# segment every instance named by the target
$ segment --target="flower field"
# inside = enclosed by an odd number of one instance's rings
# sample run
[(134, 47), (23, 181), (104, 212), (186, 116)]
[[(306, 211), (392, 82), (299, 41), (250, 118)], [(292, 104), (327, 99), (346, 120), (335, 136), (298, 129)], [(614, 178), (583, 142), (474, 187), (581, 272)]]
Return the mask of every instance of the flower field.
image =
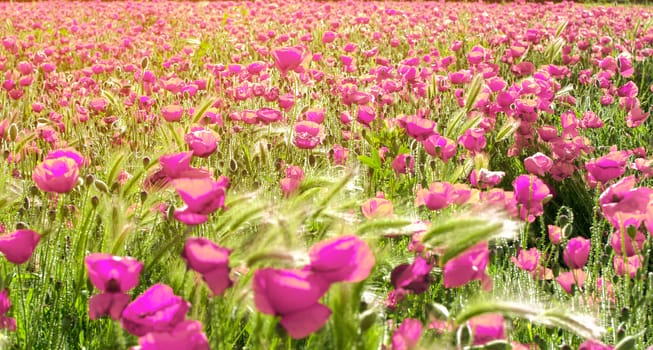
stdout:
[(649, 118), (653, 96), (653, 13), (649, 7), (514, 2), (509, 4), (422, 2), (161, 2), (62, 2), (0, 3), (0, 151), (0, 349), (489, 349), (653, 349), (653, 154), (653, 123)]

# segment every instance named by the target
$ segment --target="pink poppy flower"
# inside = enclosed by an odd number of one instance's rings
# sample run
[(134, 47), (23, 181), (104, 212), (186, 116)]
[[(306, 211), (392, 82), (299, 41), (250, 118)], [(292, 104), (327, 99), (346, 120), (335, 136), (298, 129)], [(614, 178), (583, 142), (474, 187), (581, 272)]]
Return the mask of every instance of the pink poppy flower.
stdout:
[(130, 257), (117, 257), (109, 254), (97, 253), (88, 255), (85, 259), (85, 264), (89, 274), (89, 278), (94, 286), (104, 293), (93, 296), (89, 301), (89, 316), (93, 320), (103, 316), (108, 315), (114, 320), (118, 320), (122, 312), (129, 302), (131, 298), (126, 292), (138, 285), (139, 277), (143, 264), (139, 261)]
[(651, 233), (653, 221), (650, 220), (649, 205), (653, 196), (653, 189), (645, 187), (633, 188), (635, 181), (633, 175), (622, 179), (605, 190), (598, 199), (603, 213), (606, 218), (613, 226), (619, 230), (633, 226), (636, 228), (640, 226), (642, 222), (645, 222), (647, 229)]
[(480, 128), (472, 128), (465, 131), (463, 135), (459, 137), (458, 142), (464, 147), (468, 150), (474, 153), (478, 153), (482, 151), (485, 147), (487, 143), (486, 139), (484, 135), (484, 130)]
[(349, 154), (349, 149), (342, 146), (338, 144), (333, 145), (332, 155), (333, 161), (335, 165), (345, 165)]
[(103, 112), (105, 111), (108, 104), (106, 100), (102, 97), (98, 97), (91, 100), (89, 104), (90, 108), (93, 110), (97, 113)]
[(594, 340), (588, 339), (579, 346), (578, 350), (613, 350), (614, 346), (607, 345), (600, 342)]
[(151, 332), (139, 338), (140, 350), (176, 350), (180, 349), (191, 350), (208, 350), (210, 349), (206, 335), (202, 331), (202, 325), (200, 321), (186, 320), (179, 323), (169, 332)]
[(435, 128), (436, 124), (434, 121), (424, 118), (416, 116), (407, 116), (402, 121), (403, 127), (407, 134), (418, 141), (423, 141), (431, 136), (436, 134)]
[(589, 256), (590, 248), (590, 240), (580, 237), (575, 237), (569, 241), (566, 248), (563, 253), (563, 259), (565, 263), (569, 268), (574, 269), (578, 269), (584, 267), (587, 262)]
[(511, 257), (511, 261), (521, 269), (530, 272), (532, 272), (536, 270), (539, 264), (541, 253), (535, 248), (531, 248), (527, 250), (519, 250), (518, 257)]
[(266, 268), (257, 270), (254, 275), (253, 284), (255, 306), (260, 312), (281, 317), (281, 324), (291, 337), (298, 339), (303, 338), (320, 329), (326, 322), (331, 314), (331, 310), (317, 301), (325, 294), (329, 286), (328, 282), (308, 271), (288, 270)]
[(361, 210), (364, 216), (368, 219), (376, 218), (381, 217), (389, 217), (393, 215), (394, 209), (392, 202), (389, 200), (384, 198), (384, 195), (381, 191), (376, 197), (366, 200), (361, 206)]
[(587, 276), (585, 272), (579, 269), (561, 273), (560, 273), (556, 279), (558, 283), (567, 293), (572, 294), (572, 286), (575, 285), (579, 288), (582, 288)]
[(549, 157), (542, 153), (538, 152), (530, 157), (528, 157), (524, 160), (524, 165), (527, 171), (532, 174), (539, 176), (544, 176), (550, 170), (553, 165), (553, 160)]
[(321, 143), (325, 136), (323, 126), (314, 122), (308, 121), (301, 121), (296, 123), (294, 129), (295, 133), (294, 142), (295, 146), (301, 149), (312, 149)]
[(615, 231), (611, 236), (610, 243), (612, 247), (616, 254), (620, 255), (624, 254), (629, 257), (642, 252), (643, 245), (646, 240), (646, 236), (640, 231), (636, 231), (634, 237), (631, 237), (627, 232), (623, 231)]
[(505, 175), (505, 172), (499, 171), (491, 171), (487, 169), (483, 168), (479, 170), (474, 169), (470, 174), (469, 178), (471, 185), (477, 187), (481, 189), (486, 189), (498, 185), (501, 181)]
[(331, 31), (325, 31), (323, 34), (322, 39), (322, 43), (326, 44), (329, 43), (333, 42), (336, 38), (336, 33), (335, 33)]
[(443, 268), (443, 283), (446, 288), (460, 287), (474, 280), (480, 280), (484, 290), (491, 290), (492, 286), (492, 281), (486, 272), (486, 268), (489, 262), (489, 253), (487, 243), (483, 242), (470, 248), (458, 256), (448, 261)]
[(544, 214), (543, 201), (550, 197), (550, 192), (548, 186), (544, 184), (544, 182), (537, 177), (532, 175), (521, 175), (512, 182), (514, 190), (514, 199), (516, 203), (520, 205), (519, 210), (522, 220), (534, 221), (535, 217)]
[(184, 110), (182, 106), (176, 105), (169, 105), (162, 108), (161, 109), (161, 113), (164, 119), (169, 122), (173, 122), (181, 120), (182, 116), (183, 116)]
[(215, 152), (217, 148), (218, 144), (218, 139), (216, 135), (211, 131), (203, 128), (199, 128), (192, 131), (185, 135), (184, 140), (191, 150), (194, 156), (206, 158)]
[(641, 255), (635, 255), (625, 258), (619, 255), (615, 255), (613, 259), (613, 264), (615, 271), (616, 275), (622, 276), (627, 273), (631, 278), (635, 278), (638, 270), (642, 267), (642, 263), (643, 259)]
[(368, 105), (360, 105), (358, 108), (357, 117), (357, 121), (364, 125), (369, 127), (370, 124), (375, 120), (376, 116), (376, 112), (373, 107), (372, 107)]
[(210, 178), (185, 178), (173, 180), (172, 184), (186, 205), (179, 209), (175, 210), (174, 216), (178, 220), (188, 225), (196, 225), (204, 223), (208, 220), (208, 215), (219, 209), (224, 208), (224, 203), (226, 195), (226, 190), (228, 186), (228, 179), (222, 176), (218, 182)]
[(285, 77), (289, 71), (297, 71), (301, 69), (301, 65), (308, 55), (306, 51), (303, 47), (284, 47), (282, 48), (273, 49), (271, 53), (273, 57), (277, 68), (281, 73), (281, 75)]
[(159, 158), (159, 162), (162, 167), (163, 172), (168, 178), (173, 179), (184, 177), (184, 172), (192, 168), (190, 164), (192, 158), (193, 152), (189, 151), (190, 152), (185, 152), (170, 154), (163, 155)]
[(280, 184), (282, 192), (285, 197), (289, 196), (298, 190), (305, 176), (301, 167), (289, 165), (286, 170), (286, 177), (280, 180)]
[(621, 176), (625, 173), (625, 169), (628, 158), (631, 155), (626, 151), (619, 151), (613, 150), (607, 155), (595, 160), (593, 159), (586, 163), (586, 168), (591, 176), (598, 181), (604, 183)]
[(78, 182), (80, 164), (77, 159), (65, 153), (54, 153), (47, 156), (33, 171), (32, 178), (38, 188), (45, 192), (64, 193), (70, 192), (74, 189)]
[(562, 230), (560, 227), (553, 225), (549, 225), (547, 226), (548, 230), (548, 236), (551, 243), (555, 245), (560, 244), (560, 243), (562, 239)]
[(418, 343), (422, 333), (422, 322), (416, 319), (408, 318), (402, 321), (401, 325), (397, 328), (393, 334), (392, 339), (392, 346), (389, 348), (392, 350), (408, 350), (415, 349)]
[(424, 205), (431, 210), (437, 210), (445, 208), (451, 205), (456, 194), (454, 186), (447, 182), (434, 182), (429, 187), (429, 189), (419, 189), (416, 194), (415, 205), (417, 207)]
[(262, 108), (256, 111), (256, 116), (259, 122), (264, 123), (262, 124), (268, 125), (275, 122), (283, 121), (283, 115), (281, 111), (271, 108)]
[(200, 273), (207, 284), (215, 296), (222, 295), (225, 290), (233, 284), (229, 277), (230, 270), (229, 265), (229, 260), (230, 250), (219, 246), (206, 238), (196, 237), (189, 237), (186, 242), (182, 253), (182, 257), (186, 262), (189, 268)]
[(184, 320), (191, 304), (176, 295), (175, 295), (171, 287), (164, 284), (155, 284), (140, 295), (125, 308), (122, 314), (121, 321), (122, 327), (130, 333), (140, 337), (152, 332), (172, 332), (176, 327), (180, 323)]
[(391, 162), (391, 166), (397, 174), (401, 174), (414, 173), (414, 164), (415, 162), (413, 157), (409, 154), (400, 154)]
[(603, 128), (604, 124), (604, 123), (595, 113), (591, 111), (588, 111), (583, 114), (583, 118), (581, 121), (581, 127), (585, 128), (589, 128), (598, 129)]
[(310, 248), (309, 252), (310, 264), (306, 267), (316, 275), (331, 283), (340, 282), (358, 282), (362, 281), (368, 277), (375, 263), (375, 257), (371, 250), (365, 241), (353, 235), (348, 235), (337, 237), (316, 243)]
[(649, 112), (644, 112), (639, 104), (637, 104), (629, 110), (626, 119), (626, 123), (628, 127), (633, 128), (637, 127), (644, 123), (648, 118), (650, 114)]
[(10, 301), (7, 289), (3, 289), (0, 293), (0, 329), (6, 329), (10, 331), (16, 331), (16, 320), (13, 318), (6, 316), (6, 315), (11, 307), (11, 301)]
[(439, 157), (443, 162), (447, 162), (450, 159), (456, 154), (457, 150), (457, 146), (455, 142), (437, 134), (437, 132), (430, 136), (421, 142), (425, 149), (428, 154), (434, 157)]
[(40, 239), (40, 235), (33, 230), (21, 229), (0, 237), (0, 251), (8, 261), (14, 264), (22, 264), (28, 261), (31, 257)]
[(467, 321), (473, 335), (473, 345), (482, 345), (494, 340), (506, 339), (505, 328), (505, 321), (502, 315), (496, 314), (484, 314), (486, 315), (477, 316)]
[(430, 286), (433, 281), (430, 275), (433, 265), (420, 256), (417, 256), (412, 264), (402, 264), (395, 267), (391, 273), (391, 282), (396, 289), (401, 289), (419, 294), (425, 292)]

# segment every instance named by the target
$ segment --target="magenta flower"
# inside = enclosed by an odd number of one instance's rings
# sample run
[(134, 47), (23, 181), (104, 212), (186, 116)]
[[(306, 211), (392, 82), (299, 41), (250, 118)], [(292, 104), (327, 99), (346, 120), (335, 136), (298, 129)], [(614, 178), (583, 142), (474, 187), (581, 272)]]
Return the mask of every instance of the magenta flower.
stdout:
[(174, 216), (178, 220), (188, 225), (196, 225), (204, 223), (208, 220), (208, 215), (219, 209), (224, 208), (224, 203), (226, 195), (226, 190), (228, 186), (228, 178), (222, 177), (218, 182), (210, 178), (199, 178), (195, 179), (185, 178), (173, 180), (173, 185), (186, 205), (179, 209), (175, 210)]
[(89, 104), (90, 108), (96, 112), (96, 113), (103, 112), (105, 111), (108, 104), (106, 100), (105, 99), (101, 97), (97, 97), (97, 98), (92, 99)]
[(255, 305), (260, 312), (281, 317), (281, 324), (291, 337), (298, 339), (305, 337), (321, 328), (326, 322), (331, 314), (331, 310), (317, 301), (325, 294), (329, 286), (328, 282), (308, 271), (288, 270), (266, 268), (257, 270), (254, 275), (253, 285)]
[(159, 162), (161, 166), (161, 169), (146, 178), (144, 186), (147, 188), (159, 186), (164, 187), (172, 180), (182, 178), (208, 178), (212, 175), (205, 169), (194, 168), (190, 165), (193, 154), (192, 150), (187, 152), (176, 153), (163, 155), (159, 157)]
[(406, 132), (410, 136), (418, 141), (423, 141), (433, 135), (437, 135), (435, 130), (436, 124), (434, 121), (424, 118), (416, 116), (408, 116), (401, 121)]
[(138, 285), (140, 273), (143, 267), (142, 262), (130, 257), (117, 257), (109, 254), (97, 253), (86, 256), (85, 261), (91, 283), (103, 293), (93, 296), (89, 301), (89, 316), (93, 320), (103, 316), (108, 315), (114, 320), (118, 320), (122, 312), (129, 302), (131, 297), (125, 293)]
[(414, 164), (415, 162), (413, 157), (409, 154), (405, 154), (401, 153), (403, 154), (398, 154), (395, 158), (391, 163), (391, 167), (394, 169), (397, 174), (401, 174), (414, 173)]
[(182, 116), (183, 116), (184, 110), (182, 106), (176, 105), (169, 105), (162, 108), (161, 109), (161, 113), (164, 119), (169, 122), (173, 122), (181, 120)]
[(335, 165), (345, 165), (349, 154), (349, 149), (342, 146), (336, 143), (333, 147), (331, 154)]
[(562, 229), (558, 226), (553, 225), (549, 225), (547, 226), (548, 230), (548, 236), (551, 243), (555, 245), (560, 244), (560, 243), (562, 239)]
[(87, 160), (83, 156), (83, 155), (71, 147), (65, 147), (67, 148), (62, 148), (54, 150), (49, 151), (47, 155), (44, 160), (52, 159), (56, 159), (64, 157), (69, 158), (74, 160), (77, 166), (81, 167), (86, 164), (87, 164)]
[(635, 255), (628, 257), (624, 258), (623, 256), (615, 255), (613, 259), (613, 264), (615, 271), (616, 275), (622, 276), (627, 273), (631, 278), (635, 278), (638, 270), (642, 267), (642, 263), (643, 259), (641, 255)]
[(324, 127), (321, 125), (314, 122), (308, 121), (301, 121), (296, 123), (294, 129), (295, 133), (294, 142), (295, 146), (301, 149), (312, 149), (321, 143), (325, 136), (324, 133)]
[(539, 176), (544, 176), (550, 170), (553, 165), (553, 160), (544, 154), (539, 152), (529, 157), (524, 160), (524, 165), (527, 171), (532, 174)]
[(613, 350), (614, 346), (607, 345), (600, 342), (594, 340), (588, 339), (579, 346), (578, 350)]
[(450, 159), (456, 154), (457, 150), (457, 146), (455, 142), (446, 138), (435, 133), (427, 138), (421, 142), (425, 149), (428, 154), (434, 157), (439, 157), (443, 162), (447, 162)]
[(7, 289), (3, 289), (0, 293), (0, 329), (6, 329), (10, 331), (16, 331), (16, 320), (13, 318), (6, 316), (6, 315), (11, 307), (11, 301), (10, 301)]
[(283, 115), (281, 111), (275, 109), (269, 108), (262, 108), (258, 110), (257, 109), (256, 114), (257, 120), (266, 125), (268, 125), (274, 122), (278, 122), (283, 120)]
[(626, 119), (626, 125), (631, 128), (637, 127), (645, 122), (650, 116), (650, 112), (645, 112), (638, 103), (629, 110)]
[(563, 253), (563, 259), (565, 263), (569, 268), (574, 269), (578, 269), (583, 267), (587, 262), (589, 256), (590, 248), (590, 240), (580, 237), (575, 237), (569, 241), (566, 248)]
[(152, 332), (165, 332), (169, 333), (173, 331), (179, 323), (183, 321), (190, 307), (189, 303), (173, 293), (172, 288), (164, 284), (155, 284), (129, 304), (123, 311), (121, 321), (122, 327), (130, 333), (140, 337)]
[(487, 143), (486, 139), (484, 135), (484, 130), (480, 128), (472, 128), (465, 131), (463, 135), (459, 137), (458, 142), (465, 148), (469, 150), (474, 153), (478, 153), (482, 151), (485, 147)]
[(320, 109), (312, 108), (314, 109), (309, 109), (305, 112), (303, 114), (305, 120), (311, 121), (319, 124), (323, 123), (325, 116), (326, 111), (324, 109)]
[(626, 151), (617, 151), (615, 150), (602, 157), (595, 160), (591, 160), (586, 163), (586, 168), (591, 176), (598, 181), (604, 183), (621, 176), (625, 173), (625, 169), (628, 158), (630, 154)]
[(372, 107), (368, 105), (361, 105), (358, 107), (357, 120), (357, 121), (369, 127), (370, 124), (375, 120), (376, 116), (376, 112), (373, 107)]
[(229, 267), (229, 260), (230, 250), (219, 246), (206, 238), (194, 237), (189, 237), (186, 242), (182, 253), (182, 257), (186, 262), (188, 267), (200, 273), (207, 284), (215, 296), (222, 295), (226, 288), (230, 287), (233, 283), (229, 277), (230, 270)]
[(434, 182), (429, 187), (429, 189), (419, 189), (416, 194), (415, 205), (417, 207), (424, 205), (431, 210), (437, 210), (445, 208), (452, 204), (456, 194), (454, 186), (447, 182)]
[(612, 247), (616, 254), (620, 255), (624, 254), (629, 257), (642, 252), (643, 245), (646, 240), (646, 236), (640, 231), (636, 231), (634, 237), (632, 237), (625, 231), (618, 231), (614, 232), (611, 236), (610, 243)]
[(638, 228), (644, 220), (649, 233), (653, 230), (649, 206), (653, 197), (653, 189), (645, 187), (633, 188), (635, 184), (635, 179), (633, 175), (622, 179), (610, 186), (603, 192), (599, 198), (599, 203), (603, 213), (606, 218), (616, 229), (621, 230), (625, 229), (631, 226)]
[(294, 193), (294, 192), (298, 190), (305, 176), (302, 169), (299, 167), (290, 165), (286, 170), (286, 177), (280, 180), (280, 185), (284, 196), (287, 197)]
[(506, 339), (505, 330), (505, 321), (502, 315), (498, 314), (484, 314), (486, 315), (476, 316), (468, 321), (469, 326), (473, 335), (473, 345), (482, 345), (494, 340)]
[(194, 156), (206, 158), (215, 152), (217, 148), (218, 144), (218, 139), (216, 135), (212, 131), (201, 128), (192, 131), (185, 135), (184, 140), (191, 150)]
[(394, 212), (394, 208), (392, 202), (389, 200), (384, 198), (384, 195), (381, 191), (376, 197), (366, 200), (361, 206), (361, 210), (364, 216), (369, 219), (380, 217), (388, 217), (392, 216)]
[(41, 236), (33, 230), (21, 229), (6, 235), (0, 236), (0, 251), (8, 261), (14, 264), (22, 264), (28, 261), (31, 257), (39, 241)]
[(579, 288), (582, 288), (587, 276), (585, 272), (579, 269), (568, 271), (569, 272), (560, 273), (556, 279), (558, 283), (567, 293), (572, 294), (572, 286), (575, 285)]
[(391, 282), (396, 289), (401, 289), (419, 294), (425, 292), (430, 286), (433, 281), (430, 275), (433, 265), (431, 264), (425, 259), (420, 256), (417, 256), (412, 264), (402, 264), (395, 267), (391, 273)]
[(499, 184), (505, 175), (505, 172), (499, 171), (491, 171), (487, 169), (483, 168), (479, 170), (474, 169), (470, 174), (469, 178), (471, 185), (477, 187), (481, 189), (485, 189), (493, 187)]
[(191, 350), (208, 350), (210, 349), (206, 335), (202, 331), (202, 325), (200, 321), (186, 320), (177, 324), (173, 330), (169, 332), (151, 332), (139, 338), (140, 350), (176, 350), (180, 349)]
[(534, 272), (538, 267), (541, 255), (537, 248), (531, 248), (527, 250), (519, 250), (518, 257), (511, 257), (511, 261), (521, 269), (530, 272)]
[(178, 178), (185, 177), (185, 172), (191, 169), (190, 163), (192, 158), (193, 152), (189, 151), (190, 152), (185, 152), (170, 154), (163, 155), (159, 157), (159, 162), (162, 168), (164, 175), (170, 179), (174, 179)]
[(362, 281), (368, 277), (375, 263), (375, 258), (371, 250), (365, 241), (355, 236), (347, 235), (318, 242), (311, 247), (309, 251), (310, 264), (306, 267), (316, 275), (331, 283), (340, 282), (358, 282)]
[(408, 318), (404, 319), (400, 326), (394, 331), (392, 338), (392, 346), (389, 348), (392, 350), (408, 350), (415, 349), (418, 343), (422, 333), (422, 322), (416, 319)]
[(32, 178), (38, 188), (45, 192), (64, 193), (72, 191), (77, 184), (81, 162), (75, 156), (75, 154), (70, 154), (56, 152), (48, 155), (33, 171)]
[(520, 206), (520, 215), (523, 220), (534, 221), (535, 217), (544, 214), (543, 201), (551, 196), (548, 186), (537, 177), (532, 175), (521, 175), (512, 182), (514, 190), (514, 199)]
[(460, 287), (474, 280), (480, 280), (484, 290), (490, 290), (492, 287), (492, 281), (486, 272), (486, 268), (489, 262), (489, 253), (487, 243), (483, 242), (470, 248), (458, 256), (448, 261), (443, 268), (443, 283), (446, 288)]
[(275, 61), (275, 65), (280, 72), (282, 76), (286, 76), (289, 71), (299, 71), (304, 60), (308, 56), (306, 50), (302, 47), (284, 47), (275, 49), (271, 53)]

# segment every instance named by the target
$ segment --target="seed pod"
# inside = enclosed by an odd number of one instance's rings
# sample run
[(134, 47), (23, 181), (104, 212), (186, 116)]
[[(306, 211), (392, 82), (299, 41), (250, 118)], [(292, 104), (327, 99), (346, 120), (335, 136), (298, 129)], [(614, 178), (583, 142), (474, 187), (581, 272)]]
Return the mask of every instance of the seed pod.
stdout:
[(109, 188), (107, 184), (101, 180), (95, 178), (94, 185), (100, 192), (107, 193), (109, 192)]
[(87, 174), (85, 178), (85, 184), (86, 186), (90, 186), (90, 185), (94, 184), (95, 180), (95, 178), (93, 174)]
[(374, 325), (377, 319), (377, 314), (378, 313), (373, 310), (367, 310), (361, 314), (360, 317), (360, 326), (361, 332), (364, 332), (370, 328)]
[(15, 141), (16, 141), (18, 133), (18, 126), (14, 123), (12, 123), (9, 128), (8, 133), (10, 141), (14, 142)]

